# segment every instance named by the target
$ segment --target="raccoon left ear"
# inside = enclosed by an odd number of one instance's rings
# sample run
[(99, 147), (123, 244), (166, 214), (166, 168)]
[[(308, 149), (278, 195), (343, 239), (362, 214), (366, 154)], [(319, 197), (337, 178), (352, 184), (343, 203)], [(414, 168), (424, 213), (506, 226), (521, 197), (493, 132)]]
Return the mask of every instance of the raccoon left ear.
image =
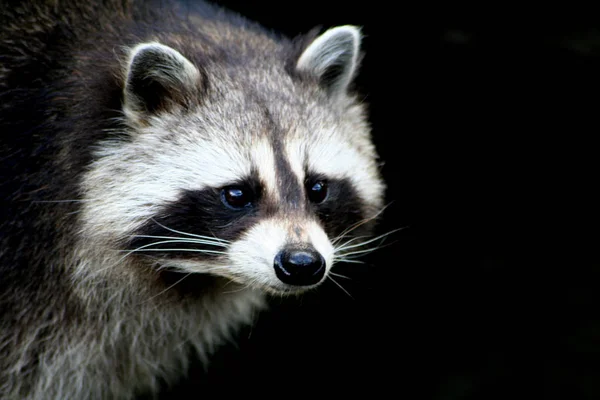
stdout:
[(322, 85), (328, 89), (331, 94), (339, 94), (346, 91), (357, 69), (358, 59), (360, 48), (361, 35), (358, 27), (347, 25), (333, 28), (328, 30), (318, 37), (306, 48), (298, 60), (296, 67), (298, 71), (306, 72), (315, 75), (319, 78)]
[(139, 120), (149, 115), (165, 110), (169, 110), (176, 106), (185, 107), (193, 103), (197, 99), (201, 83), (201, 76), (199, 71), (191, 62), (175, 49), (156, 42), (139, 44), (131, 50), (126, 72), (126, 80), (124, 90), (124, 112), (130, 119)]

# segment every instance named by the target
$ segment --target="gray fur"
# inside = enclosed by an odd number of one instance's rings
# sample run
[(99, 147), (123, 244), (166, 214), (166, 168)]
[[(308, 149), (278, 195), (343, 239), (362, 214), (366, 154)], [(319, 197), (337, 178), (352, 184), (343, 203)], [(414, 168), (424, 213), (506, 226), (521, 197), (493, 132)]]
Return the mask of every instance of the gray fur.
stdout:
[[(147, 8), (131, 2), (107, 1), (103, 3), (49, 0), (24, 2), (17, 7), (0, 6), (0, 162), (0, 399), (126, 399), (156, 391), (159, 378), (170, 382), (185, 373), (190, 352), (195, 352), (205, 361), (240, 325), (252, 323), (255, 314), (266, 307), (266, 293), (299, 292), (275, 280), (271, 262), (275, 253), (289, 241), (310, 244), (323, 254), (329, 271), (336, 260), (343, 260), (342, 247), (304, 203), (289, 199), (292, 186), (302, 189), (308, 170), (349, 182), (357, 196), (355, 210), (369, 224), (381, 210), (384, 191), (364, 107), (348, 89), (358, 67), (359, 31), (352, 27), (337, 28), (330, 43), (310, 36), (294, 41), (270, 33), (234, 15), (220, 14), (204, 4), (193, 13)], [(251, 173), (257, 169), (271, 211), (248, 226), (235, 240), (209, 239), (221, 256), (197, 260), (140, 257), (123, 249), (130, 238), (178, 199), (182, 192), (217, 188)], [(199, 276), (194, 295), (181, 294), (159, 279), (165, 268)], [(341, 63), (341, 72), (324, 85), (321, 73), (333, 63)], [(148, 49), (155, 51), (150, 62), (137, 63)], [(161, 98), (144, 89), (159, 87)], [(131, 84), (141, 77), (143, 85)]]

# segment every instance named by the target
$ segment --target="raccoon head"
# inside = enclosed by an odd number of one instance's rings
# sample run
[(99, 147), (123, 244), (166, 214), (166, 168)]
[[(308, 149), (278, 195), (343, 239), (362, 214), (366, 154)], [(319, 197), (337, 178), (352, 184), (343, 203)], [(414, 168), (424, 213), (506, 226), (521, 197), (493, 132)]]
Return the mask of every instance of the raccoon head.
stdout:
[(358, 68), (360, 33), (354, 26), (331, 28), (295, 53), (291, 42), (281, 46), (268, 42), (232, 49), (231, 44), (218, 42), (187, 47), (150, 41), (131, 48), (123, 73), (123, 112), (127, 138), (102, 141), (82, 186), (86, 197), (82, 221), (87, 240), (121, 252), (120, 264), (112, 268), (144, 268), (213, 275), (247, 286), (277, 293), (299, 292), (323, 283), (335, 261), (349, 260), (361, 251), (382, 201), (383, 189), (363, 105), (353, 97), (349, 87)]

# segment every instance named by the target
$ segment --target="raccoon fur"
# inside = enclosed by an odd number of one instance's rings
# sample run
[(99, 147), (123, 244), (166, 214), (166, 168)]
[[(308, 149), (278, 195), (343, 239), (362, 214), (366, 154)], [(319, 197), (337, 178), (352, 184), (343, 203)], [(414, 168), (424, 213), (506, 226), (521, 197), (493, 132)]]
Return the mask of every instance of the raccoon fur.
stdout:
[(267, 305), (268, 296), (297, 294), (317, 288), (327, 278), (335, 262), (351, 261), (366, 247), (382, 205), (384, 188), (364, 106), (351, 86), (361, 60), (359, 27), (341, 26), (288, 39), (213, 5), (159, 2), (40, 0), (0, 4), (0, 399), (124, 399), (155, 392), (162, 380), (169, 382), (186, 373), (188, 358), (193, 352), (207, 364), (212, 352)]

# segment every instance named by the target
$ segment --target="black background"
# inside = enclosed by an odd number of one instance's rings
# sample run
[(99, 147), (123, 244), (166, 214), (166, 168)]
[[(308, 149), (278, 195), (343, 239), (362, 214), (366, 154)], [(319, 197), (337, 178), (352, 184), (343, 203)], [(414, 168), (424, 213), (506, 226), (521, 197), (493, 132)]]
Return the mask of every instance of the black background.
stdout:
[(353, 280), (337, 279), (352, 297), (329, 281), (319, 292), (296, 300), (275, 302), (272, 311), (261, 316), (253, 327), (242, 331), (236, 343), (219, 351), (207, 372), (195, 363), (188, 380), (164, 392), (164, 398), (234, 392), (247, 396), (282, 396), (319, 393), (415, 399), (600, 399), (600, 322), (597, 292), (600, 281), (597, 252), (598, 202), (594, 195), (598, 185), (597, 145), (600, 60), (600, 29), (591, 29), (579, 19), (568, 20), (562, 9), (550, 15), (516, 9), (500, 10), (455, 9), (432, 4), (391, 6), (392, 2), (364, 2), (360, 5), (338, 1), (266, 2), (220, 1), (224, 5), (291, 37), (317, 26), (355, 24), (363, 27), (365, 58), (356, 84), (369, 106), (374, 139), (383, 160), (389, 206), (378, 233), (404, 227), (362, 265), (338, 266), (337, 270)]

